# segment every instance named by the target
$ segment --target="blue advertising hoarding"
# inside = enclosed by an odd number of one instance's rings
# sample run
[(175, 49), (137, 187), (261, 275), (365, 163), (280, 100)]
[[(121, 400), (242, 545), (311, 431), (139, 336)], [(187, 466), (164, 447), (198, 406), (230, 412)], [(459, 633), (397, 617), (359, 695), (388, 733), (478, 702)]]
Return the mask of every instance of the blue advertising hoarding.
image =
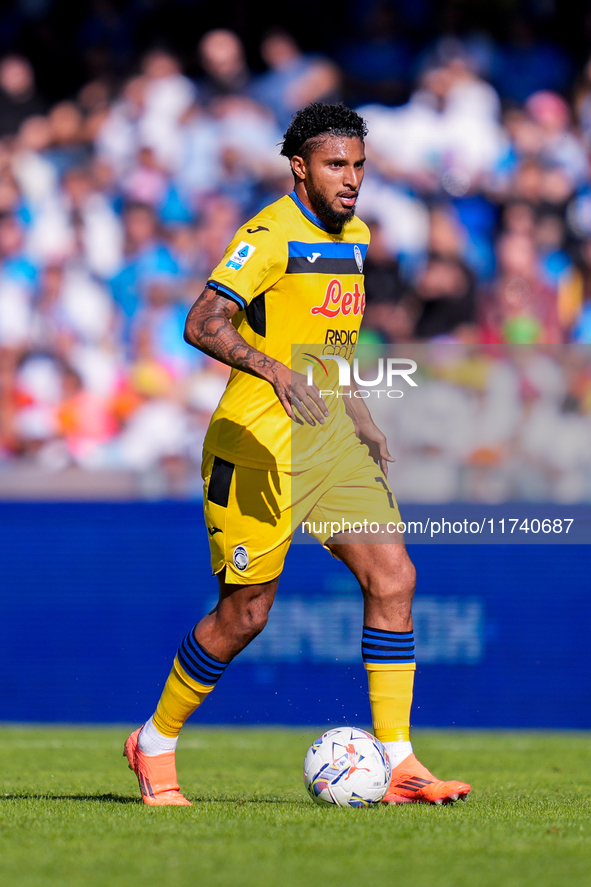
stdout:
[[(199, 502), (107, 504), (0, 503), (0, 719), (7, 721), (141, 723), (153, 710), (181, 638), (215, 600), (217, 584), (210, 574), (207, 536)], [(418, 660), (413, 725), (425, 726), (591, 728), (591, 645), (590, 545), (413, 545), (408, 547), (419, 574), (414, 610)], [(292, 546), (267, 628), (228, 670), (193, 722), (236, 724), (370, 724), (365, 674), (360, 657), (362, 610), (357, 584), (346, 568), (317, 545)]]

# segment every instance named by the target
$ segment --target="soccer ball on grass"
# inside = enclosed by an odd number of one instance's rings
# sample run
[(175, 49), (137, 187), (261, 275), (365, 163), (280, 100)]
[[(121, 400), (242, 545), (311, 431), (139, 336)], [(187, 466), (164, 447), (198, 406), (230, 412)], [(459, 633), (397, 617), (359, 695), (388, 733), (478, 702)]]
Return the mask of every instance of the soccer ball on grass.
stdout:
[(304, 783), (313, 801), (319, 804), (331, 804), (343, 807), (368, 807), (380, 802), (388, 789), (391, 776), (391, 765), (383, 744), (372, 735), (361, 729), (348, 727), (339, 727), (326, 732), (313, 743), (306, 754), (303, 771)]

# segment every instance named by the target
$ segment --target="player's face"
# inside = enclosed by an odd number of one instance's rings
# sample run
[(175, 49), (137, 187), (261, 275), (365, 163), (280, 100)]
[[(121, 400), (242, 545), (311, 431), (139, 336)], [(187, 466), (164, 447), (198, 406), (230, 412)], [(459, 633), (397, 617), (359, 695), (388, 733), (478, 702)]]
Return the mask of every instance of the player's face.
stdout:
[(300, 158), (293, 158), (300, 161), (299, 167), (294, 164), (295, 173), (303, 176), (301, 183), (309, 206), (320, 219), (331, 227), (339, 229), (354, 216), (356, 204), (364, 173), (365, 154), (363, 142), (358, 138), (352, 138), (329, 136), (317, 147), (313, 149), (307, 161)]

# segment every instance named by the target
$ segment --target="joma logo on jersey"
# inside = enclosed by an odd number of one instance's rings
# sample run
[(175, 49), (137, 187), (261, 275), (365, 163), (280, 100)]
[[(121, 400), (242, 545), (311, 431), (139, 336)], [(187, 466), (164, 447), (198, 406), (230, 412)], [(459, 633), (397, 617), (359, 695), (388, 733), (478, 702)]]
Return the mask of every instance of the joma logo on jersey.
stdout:
[(342, 286), (339, 280), (335, 278), (328, 285), (323, 303), (319, 306), (315, 306), (311, 308), (311, 312), (314, 316), (319, 314), (323, 316), (332, 318), (341, 314), (346, 316), (352, 313), (355, 315), (364, 314), (366, 300), (365, 293), (361, 293), (358, 285), (356, 282), (353, 292), (343, 292)]

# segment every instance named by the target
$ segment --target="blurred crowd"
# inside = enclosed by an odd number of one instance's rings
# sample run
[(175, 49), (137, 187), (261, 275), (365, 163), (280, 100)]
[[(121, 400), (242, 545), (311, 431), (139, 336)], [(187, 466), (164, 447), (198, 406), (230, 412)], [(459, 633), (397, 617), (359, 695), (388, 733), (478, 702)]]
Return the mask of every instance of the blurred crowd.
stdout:
[[(400, 502), (462, 502), (497, 503), (511, 501), (571, 504), (591, 501), (591, 353), (588, 347), (574, 344), (526, 346), (460, 344), (436, 340), (424, 345), (409, 345), (393, 349), (394, 355), (417, 361), (416, 388), (405, 390), (404, 396), (395, 400), (374, 396), (367, 403), (387, 437), (396, 461), (390, 466), (389, 479)], [(376, 346), (359, 349), (369, 364), (375, 365)]]
[[(50, 102), (40, 92), (30, 58), (9, 52), (0, 61), (0, 472), (18, 464), (58, 471), (68, 467), (162, 473), (166, 495), (193, 495), (197, 487), (203, 435), (226, 382), (227, 369), (183, 343), (184, 317), (239, 224), (292, 188), (289, 166), (277, 148), (294, 111), (311, 101), (347, 101), (368, 121), (367, 168), (357, 212), (371, 227), (372, 241), (365, 268), (367, 303), (362, 340), (367, 343), (591, 344), (591, 62), (578, 70), (559, 44), (539, 39), (524, 20), (516, 19), (511, 39), (501, 45), (485, 33), (441, 37), (413, 50), (393, 32), (387, 4), (373, 4), (374, 16), (355, 42), (343, 42), (338, 52), (306, 53), (288, 29), (269, 27), (258, 46), (263, 68), (253, 73), (241, 36), (229, 28), (207, 29), (197, 41), (197, 69), (189, 72), (175, 53), (158, 46), (143, 53), (136, 71), (115, 81), (100, 74), (84, 83), (74, 97)], [(583, 414), (591, 405), (584, 397), (575, 408)]]

